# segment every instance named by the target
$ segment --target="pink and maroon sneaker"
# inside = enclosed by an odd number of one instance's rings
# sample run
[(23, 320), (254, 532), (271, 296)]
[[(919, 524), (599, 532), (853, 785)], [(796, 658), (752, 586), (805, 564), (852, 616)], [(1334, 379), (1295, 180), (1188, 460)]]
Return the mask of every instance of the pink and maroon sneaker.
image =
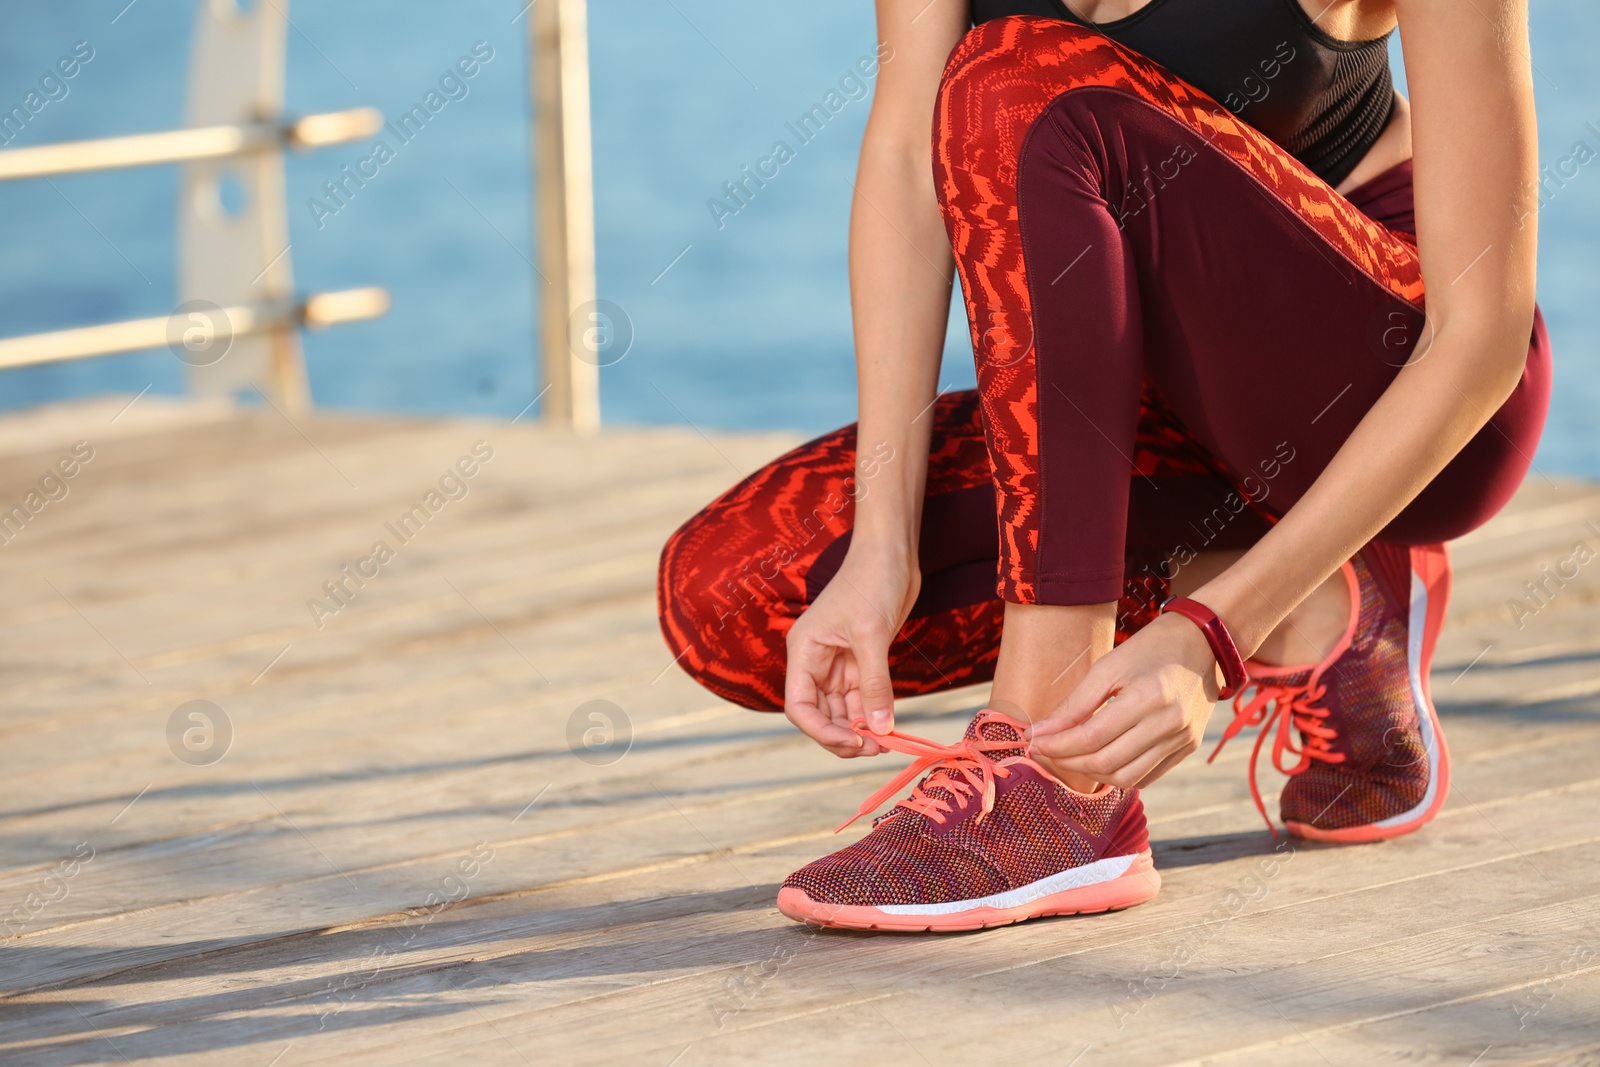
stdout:
[(1290, 834), (1312, 840), (1353, 843), (1380, 840), (1414, 831), (1433, 818), (1443, 805), (1449, 786), (1449, 755), (1431, 695), (1429, 670), (1451, 590), (1448, 551), (1443, 545), (1409, 547), (1372, 542), (1342, 568), (1351, 594), (1350, 622), (1339, 644), (1320, 664), (1294, 666), (1247, 665), (1252, 685), (1235, 699), (1236, 714), (1217, 750), (1246, 726), (1262, 726), (1250, 760), (1250, 787), (1258, 809), (1267, 817), (1256, 781), (1256, 758), (1269, 733), (1273, 735), (1272, 760), (1279, 771), (1291, 776), (1280, 797), (1280, 813)]
[(1157, 894), (1161, 882), (1152, 862), (1143, 807), (1137, 791), (1105, 786), (1093, 794), (1076, 793), (1025, 754), (1027, 724), (987, 709), (976, 716), (959, 743), (948, 746), (898, 732), (873, 736), (883, 746), (918, 758), (871, 798), (845, 826), (870, 812), (920, 774), (932, 771), (858, 842), (803, 867), (785, 880), (776, 900), (780, 912), (793, 919), (819, 926), (895, 931), (959, 931), (1002, 925), (1038, 917), (1122, 909), (1148, 900)]

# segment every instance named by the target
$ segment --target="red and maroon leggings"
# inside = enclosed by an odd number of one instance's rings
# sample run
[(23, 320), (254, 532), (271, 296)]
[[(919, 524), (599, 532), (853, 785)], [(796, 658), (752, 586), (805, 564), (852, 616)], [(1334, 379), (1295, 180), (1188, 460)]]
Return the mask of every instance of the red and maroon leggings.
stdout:
[[(923, 589), (890, 654), (897, 693), (908, 696), (990, 679), (998, 651), (1004, 603), (1086, 604), (1119, 601), (1119, 637), (1151, 618), (1171, 567), (1206, 549), (1248, 547), (1305, 492), (1405, 362), (1423, 329), (1423, 287), (1412, 224), (1409, 162), (1343, 196), (1201, 92), (1102, 35), (1066, 22), (1018, 16), (982, 23), (951, 54), (936, 103), (934, 157), (937, 190), (963, 286), (975, 357), (978, 390), (942, 396), (927, 412), (933, 431), (920, 549)], [(657, 588), (662, 629), (681, 666), (717, 695), (758, 710), (781, 708), (787, 629), (837, 571), (849, 543), (855, 500), (871, 492), (873, 474), (898, 458), (846, 427), (794, 449), (735, 486), (686, 523), (665, 545)], [(1536, 317), (1523, 381), (1488, 424), (1380, 536), (1400, 544), (1434, 543), (1461, 535), (1494, 515), (1526, 475), (1542, 427), (1551, 384), (1548, 338)]]

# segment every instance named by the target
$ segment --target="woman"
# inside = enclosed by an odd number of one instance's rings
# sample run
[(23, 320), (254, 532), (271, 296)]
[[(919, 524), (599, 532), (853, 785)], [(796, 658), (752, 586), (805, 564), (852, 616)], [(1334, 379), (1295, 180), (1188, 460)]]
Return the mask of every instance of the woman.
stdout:
[[(1549, 345), (1534, 302), (1536, 147), (1524, 0), (906, 0), (877, 0), (883, 69), (863, 145), (849, 243), (861, 421), (795, 450), (732, 489), (676, 533), (663, 554), (659, 592), (663, 631), (685, 668), (712, 691), (755, 709), (776, 710), (837, 756), (909, 751), (920, 758), (861, 807), (866, 814), (921, 773), (927, 776), (859, 842), (795, 872), (780, 891), (779, 909), (807, 923), (880, 929), (962, 929), (1141, 903), (1158, 890), (1139, 792), (1197, 749), (1215, 700), (1238, 695), (1225, 740), (1254, 725), (1289, 778), (1279, 802), (1289, 833), (1322, 841), (1370, 841), (1414, 830), (1436, 814), (1448, 790), (1448, 755), (1428, 690), (1428, 670), (1450, 587), (1446, 542), (1492, 517), (1527, 473), (1549, 401)], [(990, 701), (955, 745), (941, 745), (893, 732), (892, 698), (993, 679)], [(977, 390), (935, 395), (953, 261), (973, 337)], [(1399, 25), (1414, 106), (1392, 90), (1385, 39)]]

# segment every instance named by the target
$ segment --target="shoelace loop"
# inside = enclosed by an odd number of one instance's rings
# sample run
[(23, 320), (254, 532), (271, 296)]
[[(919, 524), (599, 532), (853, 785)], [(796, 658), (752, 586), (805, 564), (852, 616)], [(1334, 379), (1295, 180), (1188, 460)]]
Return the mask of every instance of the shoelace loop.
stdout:
[[(942, 825), (957, 805), (965, 811), (968, 796), (981, 795), (980, 821), (994, 808), (997, 780), (1010, 776), (1009, 767), (1020, 764), (1030, 765), (1049, 777), (1049, 771), (1024, 754), (995, 760), (990, 753), (1010, 749), (1025, 749), (1026, 741), (1020, 737), (1012, 739), (987, 739), (978, 730), (978, 736), (965, 737), (951, 746), (896, 731), (885, 734), (869, 733), (865, 720), (855, 720), (851, 727), (889, 750), (916, 756), (915, 760), (864, 801), (855, 815), (837, 828), (836, 833), (868, 814), (914, 779), (928, 772), (927, 779), (915, 786), (909, 796), (894, 806), (922, 814)], [(945, 798), (934, 794), (932, 790), (944, 790)]]
[[(1332, 749), (1339, 732), (1327, 722), (1331, 709), (1315, 704), (1326, 694), (1326, 686), (1310, 680), (1299, 685), (1253, 679), (1252, 686), (1234, 697), (1235, 716), (1206, 762), (1212, 762), (1228, 742), (1246, 727), (1261, 726), (1250, 757), (1248, 779), (1254, 803), (1275, 838), (1279, 834), (1267, 812), (1259, 790), (1256, 770), (1259, 753), (1268, 735), (1273, 734), (1272, 762), (1279, 772), (1291, 776), (1302, 773), (1311, 767), (1313, 762), (1338, 763), (1345, 761), (1345, 754)], [(1296, 745), (1296, 730), (1307, 735), (1304, 745)], [(1286, 756), (1297, 757), (1294, 766), (1285, 766)]]

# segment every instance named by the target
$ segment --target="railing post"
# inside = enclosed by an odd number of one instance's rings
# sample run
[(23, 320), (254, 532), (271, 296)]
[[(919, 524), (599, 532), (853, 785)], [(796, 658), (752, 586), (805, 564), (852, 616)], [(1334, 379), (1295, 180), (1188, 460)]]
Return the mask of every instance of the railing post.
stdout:
[(541, 373), (546, 390), (541, 409), (544, 420), (569, 425), (585, 436), (597, 431), (600, 423), (598, 354), (588, 338), (596, 323), (596, 295), (588, 55), (585, 0), (534, 0), (530, 18), (530, 60), (534, 113), (534, 163), (536, 242), (541, 277), (535, 279), (540, 314), (539, 343)]
[[(239, 158), (190, 162), (183, 166), (178, 217), (178, 288), (181, 302), (174, 330), (199, 336), (228, 333), (229, 323), (212, 321), (223, 307), (293, 300), (282, 151), (275, 145)], [(232, 0), (198, 0), (186, 114), (188, 126), (198, 127), (277, 120), (282, 110), (288, 0), (242, 6)], [(188, 370), (195, 393), (217, 395), (256, 385), (289, 413), (306, 410), (310, 401), (296, 325), (287, 323), (259, 335), (235, 337), (213, 362), (202, 345)]]

